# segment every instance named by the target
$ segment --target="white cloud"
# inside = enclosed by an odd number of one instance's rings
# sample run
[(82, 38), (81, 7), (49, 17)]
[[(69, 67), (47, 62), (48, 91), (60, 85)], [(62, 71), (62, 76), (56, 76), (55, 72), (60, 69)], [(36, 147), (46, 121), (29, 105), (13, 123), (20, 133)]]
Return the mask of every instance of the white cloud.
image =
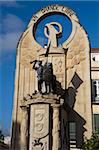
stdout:
[(0, 1), (0, 6), (9, 7), (20, 7), (20, 5), (14, 0), (2, 0), (4, 1)]
[(4, 35), (3, 34), (0, 38), (0, 43), (1, 47), (0, 45), (0, 51), (7, 50), (5, 51), (10, 51), (15, 50), (19, 39), (21, 35), (21, 32), (11, 32), (13, 33), (8, 33)]
[(1, 28), (0, 39), (0, 51), (4, 50), (9, 51), (15, 50), (19, 39), (21, 35), (24, 30), (24, 24), (22, 20), (18, 17), (12, 14), (7, 14), (6, 16), (2, 16), (1, 22), (0, 24)]
[(18, 17), (12, 14), (8, 14), (4, 16), (3, 13), (0, 20), (1, 23), (0, 24), (2, 32), (16, 32), (23, 29), (24, 25), (22, 20)]

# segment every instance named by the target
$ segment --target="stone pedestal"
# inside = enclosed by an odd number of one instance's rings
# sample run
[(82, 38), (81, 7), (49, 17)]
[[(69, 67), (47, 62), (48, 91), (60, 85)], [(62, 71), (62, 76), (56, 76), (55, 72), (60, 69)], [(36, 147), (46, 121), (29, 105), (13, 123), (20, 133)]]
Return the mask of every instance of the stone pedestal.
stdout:
[[(23, 113), (23, 117), (21, 125), (21, 150), (58, 150), (61, 148), (60, 137), (59, 138), (60, 130), (60, 117), (59, 119), (60, 113), (60, 97), (56, 95), (50, 94), (48, 95), (36, 94), (31, 96), (31, 99), (21, 101), (21, 106)], [(30, 112), (30, 116), (28, 116), (28, 109), (26, 108), (29, 108)], [(50, 108), (51, 109), (53, 110), (51, 114), (50, 112)], [(30, 124), (29, 126), (28, 120), (30, 120)], [(51, 123), (51, 117), (53, 120)], [(52, 143), (52, 146), (49, 144)], [(29, 131), (29, 135), (28, 137), (28, 133)], [(29, 144), (29, 148), (28, 147)], [(52, 123), (53, 122), (53, 125)], [(28, 142), (29, 140), (29, 143)]]

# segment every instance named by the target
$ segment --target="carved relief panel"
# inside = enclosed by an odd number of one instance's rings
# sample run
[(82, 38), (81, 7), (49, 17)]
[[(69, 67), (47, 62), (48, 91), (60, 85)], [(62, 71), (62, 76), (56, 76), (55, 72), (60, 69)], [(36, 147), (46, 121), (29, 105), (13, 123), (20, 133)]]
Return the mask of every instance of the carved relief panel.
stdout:
[(56, 57), (54, 56), (52, 60), (53, 64), (53, 69), (54, 73), (56, 76), (56, 80), (61, 84), (62, 88), (65, 88), (65, 79), (64, 81), (65, 77), (65, 55), (63, 54), (58, 55), (58, 53)]
[(29, 150), (49, 150), (49, 105), (47, 104), (34, 104), (36, 105), (31, 105), (30, 116), (30, 145)]

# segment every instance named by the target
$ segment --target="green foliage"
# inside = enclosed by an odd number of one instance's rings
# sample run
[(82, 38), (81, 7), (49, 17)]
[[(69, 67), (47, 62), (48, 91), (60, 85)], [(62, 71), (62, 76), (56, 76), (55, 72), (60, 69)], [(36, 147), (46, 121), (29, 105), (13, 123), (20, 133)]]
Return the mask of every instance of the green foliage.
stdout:
[(98, 136), (94, 134), (93, 134), (90, 139), (85, 139), (85, 141), (82, 147), (83, 150), (99, 150), (99, 136)]
[(3, 136), (1, 129), (0, 131), (0, 141), (4, 141), (4, 134)]

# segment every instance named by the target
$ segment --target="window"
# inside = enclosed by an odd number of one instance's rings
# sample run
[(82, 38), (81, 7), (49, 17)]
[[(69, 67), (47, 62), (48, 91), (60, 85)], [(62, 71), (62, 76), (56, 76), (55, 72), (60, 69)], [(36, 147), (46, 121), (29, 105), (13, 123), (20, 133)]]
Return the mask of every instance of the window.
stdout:
[(91, 56), (91, 60), (94, 61), (99, 61), (99, 53), (92, 53)]
[(93, 126), (94, 128), (94, 133), (99, 135), (99, 114), (94, 114), (93, 116), (94, 122), (93, 120), (94, 124)]
[(69, 122), (69, 134), (70, 140), (76, 140), (76, 123), (74, 122)]
[(99, 80), (92, 80), (92, 97), (94, 102), (99, 103)]

